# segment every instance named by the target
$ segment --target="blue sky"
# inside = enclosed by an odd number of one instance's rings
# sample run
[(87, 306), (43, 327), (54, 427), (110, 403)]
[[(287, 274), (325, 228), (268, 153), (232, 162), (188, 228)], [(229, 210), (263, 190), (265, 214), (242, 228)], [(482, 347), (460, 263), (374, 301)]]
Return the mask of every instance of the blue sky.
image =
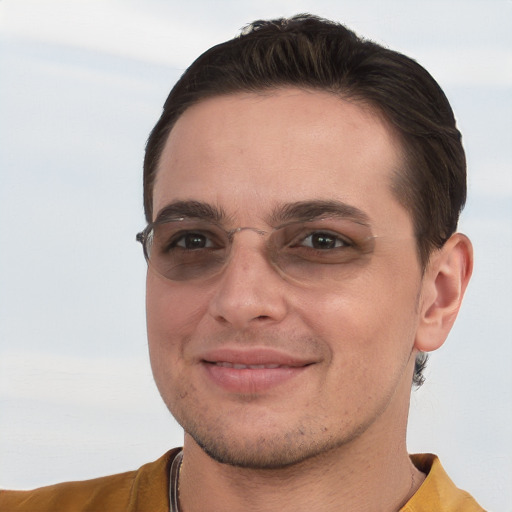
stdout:
[(437, 78), (453, 104), (468, 156), (470, 198), (460, 226), (475, 242), (476, 270), (456, 326), (445, 346), (431, 357), (425, 386), (412, 396), (409, 450), (437, 452), (454, 480), (472, 492), (489, 510), (505, 510), (512, 501), (512, 445), (509, 426), (512, 422), (512, 377), (508, 366), (512, 356), (512, 1), (504, 0), (428, 1), (282, 1), (46, 0), (0, 0), (0, 10), (0, 407), (0, 487), (27, 488), (63, 480), (87, 478), (135, 468), (181, 443), (182, 434), (165, 409), (152, 382), (145, 340), (144, 297), (145, 264), (134, 234), (144, 226), (141, 195), (141, 166), (145, 140), (173, 83), (193, 58), (210, 46), (231, 37), (252, 20), (309, 11), (341, 21), (359, 33), (416, 58)]

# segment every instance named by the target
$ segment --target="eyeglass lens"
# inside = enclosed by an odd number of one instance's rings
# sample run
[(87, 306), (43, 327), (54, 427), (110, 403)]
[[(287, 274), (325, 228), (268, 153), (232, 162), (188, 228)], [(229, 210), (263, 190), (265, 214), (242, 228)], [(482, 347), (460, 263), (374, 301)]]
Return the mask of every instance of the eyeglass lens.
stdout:
[(250, 242), (263, 247), (269, 260), (283, 273), (295, 279), (303, 281), (335, 281), (342, 277), (350, 265), (362, 260), (364, 256), (372, 251), (374, 238), (368, 235), (368, 229), (355, 222), (336, 218), (327, 218), (311, 221), (292, 222), (267, 232), (251, 227), (243, 227), (227, 231), (215, 223), (183, 219), (150, 225), (142, 235), (145, 253), (149, 263), (159, 274), (173, 281), (204, 280), (221, 272), (228, 263), (235, 243), (250, 243), (236, 240), (243, 231), (252, 231), (265, 240), (263, 245), (260, 240)]

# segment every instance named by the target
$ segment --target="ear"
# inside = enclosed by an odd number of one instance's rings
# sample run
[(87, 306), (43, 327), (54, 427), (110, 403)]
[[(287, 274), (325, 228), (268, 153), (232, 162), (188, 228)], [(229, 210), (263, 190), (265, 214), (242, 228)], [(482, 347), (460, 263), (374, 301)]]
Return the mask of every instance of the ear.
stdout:
[(415, 348), (421, 351), (428, 352), (438, 349), (445, 341), (457, 316), (465, 291), (472, 273), (473, 263), (473, 251), (471, 242), (464, 234), (456, 233), (446, 242), (442, 248), (432, 253), (423, 278), (421, 299), (419, 304), (420, 310), (419, 326), (416, 333)]

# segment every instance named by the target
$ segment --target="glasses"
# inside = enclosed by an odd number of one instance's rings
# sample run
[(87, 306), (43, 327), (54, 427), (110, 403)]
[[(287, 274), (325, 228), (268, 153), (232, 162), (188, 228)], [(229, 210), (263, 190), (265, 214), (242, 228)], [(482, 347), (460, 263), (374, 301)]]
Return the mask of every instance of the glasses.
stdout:
[(362, 263), (373, 250), (375, 236), (369, 236), (369, 228), (354, 221), (335, 217), (287, 223), (267, 231), (252, 227), (240, 227), (229, 230), (214, 222), (180, 217), (150, 224), (135, 237), (143, 246), (145, 257), (148, 263), (158, 274), (172, 281), (197, 281), (208, 279), (221, 273), (229, 263), (235, 243), (243, 243), (238, 236), (243, 232), (251, 232), (263, 240), (264, 244), (259, 244), (264, 250), (269, 262), (282, 274), (298, 281), (336, 281), (343, 277), (354, 265)]

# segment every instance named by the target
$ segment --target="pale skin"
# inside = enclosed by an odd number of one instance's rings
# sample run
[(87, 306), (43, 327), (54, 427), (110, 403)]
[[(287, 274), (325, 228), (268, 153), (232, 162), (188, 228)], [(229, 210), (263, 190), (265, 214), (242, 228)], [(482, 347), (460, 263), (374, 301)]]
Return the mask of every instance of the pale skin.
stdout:
[[(249, 230), (237, 233), (230, 261), (221, 273), (205, 283), (169, 281), (149, 268), (147, 282), (148, 335), (153, 372), (163, 400), (185, 429), (184, 460), (180, 478), (180, 506), (184, 512), (227, 511), (398, 511), (425, 479), (409, 460), (405, 440), (414, 359), (418, 350), (431, 351), (442, 345), (456, 317), (472, 268), (472, 247), (465, 235), (454, 234), (441, 250), (434, 252), (424, 273), (419, 262), (410, 213), (403, 208), (391, 190), (392, 175), (402, 166), (401, 145), (387, 124), (369, 108), (326, 93), (287, 88), (263, 94), (243, 93), (208, 99), (187, 109), (172, 129), (158, 166), (153, 202), (155, 216), (171, 203), (195, 201), (222, 212), (226, 229), (249, 226), (269, 232), (284, 209), (299, 203), (340, 202), (363, 213), (364, 229), (376, 240), (370, 253), (346, 265), (337, 286), (306, 284), (287, 279), (270, 264), (261, 237)], [(231, 357), (248, 363), (292, 360), (291, 375), (270, 385), (272, 368), (267, 368), (251, 381), (246, 368), (240, 386), (226, 387), (216, 374), (225, 372), (230, 379), (236, 371), (217, 366)]]

